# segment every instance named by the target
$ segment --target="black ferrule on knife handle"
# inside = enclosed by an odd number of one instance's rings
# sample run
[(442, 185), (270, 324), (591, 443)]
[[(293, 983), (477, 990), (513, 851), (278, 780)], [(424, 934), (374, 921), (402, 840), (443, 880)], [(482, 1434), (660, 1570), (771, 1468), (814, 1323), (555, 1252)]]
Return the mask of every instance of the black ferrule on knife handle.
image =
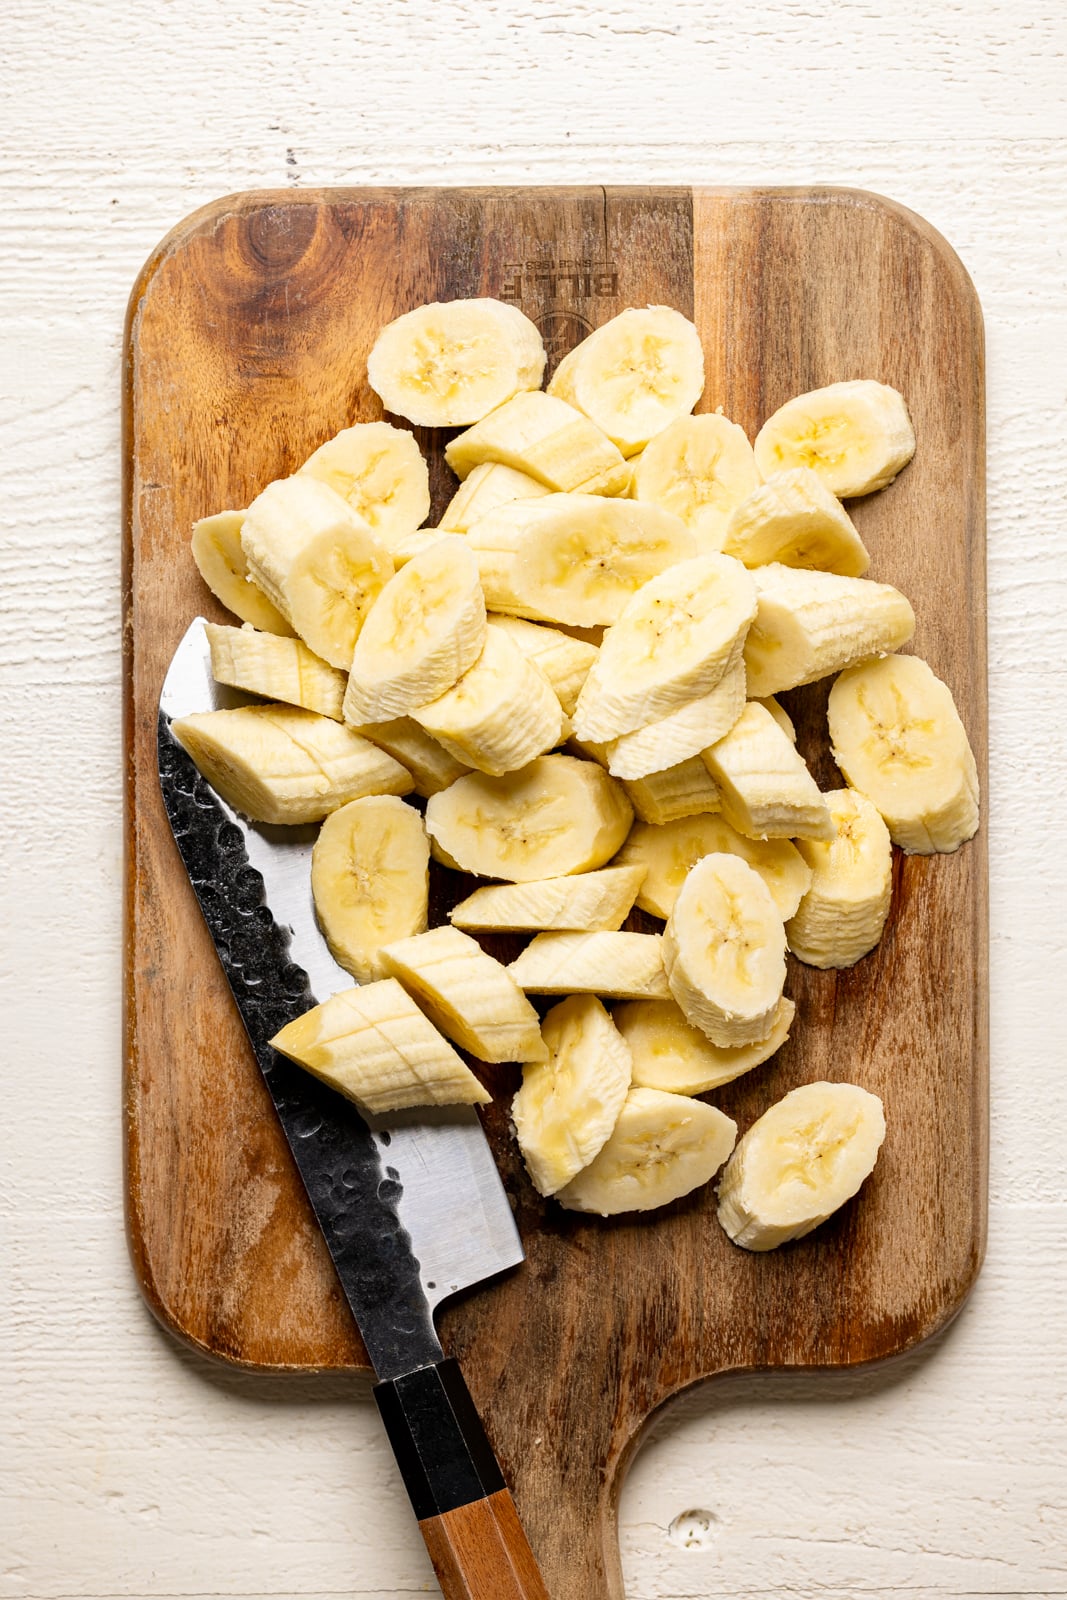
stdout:
[(507, 1487), (456, 1360), (446, 1359), (440, 1363), (376, 1385), (374, 1394), (418, 1521), (434, 1517), (485, 1498)]

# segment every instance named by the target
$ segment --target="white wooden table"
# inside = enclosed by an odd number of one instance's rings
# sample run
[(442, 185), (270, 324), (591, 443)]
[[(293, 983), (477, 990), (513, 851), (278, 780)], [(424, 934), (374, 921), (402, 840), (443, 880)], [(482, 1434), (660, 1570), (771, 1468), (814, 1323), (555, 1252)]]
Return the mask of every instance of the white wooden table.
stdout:
[(920, 211), (952, 241), (975, 279), (988, 321), (992, 773), (986, 812), (992, 847), (993, 1108), (990, 1251), (973, 1299), (946, 1336), (888, 1371), (720, 1382), (666, 1412), (632, 1470), (621, 1511), (630, 1597), (1067, 1594), (1065, 1178), (1064, 895), (1067, 510), (1067, 293), (1064, 268), (1067, 11), (1055, 0), (840, 0), (832, 8), (801, 0), (659, 0), (348, 0), (181, 0), (59, 5), (17, 0), (6, 8), (0, 76), (7, 104), (6, 190), (0, 254), (5, 351), (0, 379), (0, 737), (5, 875), (2, 1238), (4, 1472), (0, 1473), (0, 1597), (391, 1597), (434, 1590), (365, 1382), (257, 1379), (201, 1363), (169, 1342), (143, 1309), (127, 1262), (121, 1222), (120, 1007), (119, 399), (122, 314), (132, 277), (160, 235), (193, 208), (223, 192), (288, 183), (834, 182), (871, 187)]

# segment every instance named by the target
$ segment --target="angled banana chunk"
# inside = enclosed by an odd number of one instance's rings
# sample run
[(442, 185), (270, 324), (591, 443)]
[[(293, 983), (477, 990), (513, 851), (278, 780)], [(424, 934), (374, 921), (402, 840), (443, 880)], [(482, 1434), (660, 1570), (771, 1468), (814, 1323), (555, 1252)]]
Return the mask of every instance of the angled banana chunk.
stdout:
[(660, 772), (690, 759), (725, 736), (735, 724), (744, 710), (746, 681), (742, 654), (737, 650), (725, 674), (711, 691), (686, 703), (663, 718), (607, 742), (606, 749), (609, 773), (623, 779), (637, 779)]
[(539, 389), (546, 360), (542, 339), (535, 325), (515, 306), (488, 297), (423, 304), (393, 320), (381, 329), (367, 360), (368, 382), (387, 410), (421, 427), (453, 427), (475, 423), (519, 391)]
[(860, 792), (846, 789), (828, 792), (824, 796), (835, 826), (835, 837), (828, 842), (800, 839), (797, 848), (812, 872), (811, 884), (785, 928), (790, 951), (805, 963), (822, 969), (852, 966), (878, 944), (890, 909), (892, 885), (892, 855), (889, 831), (874, 805)]
[(548, 1051), (542, 1040), (539, 1018), (508, 969), (481, 949), (477, 942), (456, 928), (443, 925), (429, 931), (382, 946), (378, 957), (385, 971), (398, 979), (440, 1030), (460, 1046), (486, 1062), (526, 1062), (546, 1060)]
[(644, 876), (644, 867), (613, 867), (585, 873), (579, 873), (532, 882), (486, 886), (477, 890), (449, 913), (454, 926), (479, 930), (503, 930), (526, 931), (553, 930), (575, 931), (618, 930), (632, 907)]
[(445, 530), (434, 528), (420, 528), (394, 540), (390, 547), (390, 553), (397, 571), (415, 557), (422, 554), (449, 536)]
[(979, 823), (979, 780), (974, 756), (948, 687), (920, 657), (891, 656), (858, 665), (841, 674), (830, 692), (828, 711), (832, 753), (849, 786), (867, 796), (882, 814), (893, 842), (909, 853), (952, 852), (976, 833)]
[(769, 1059), (787, 1040), (795, 1014), (794, 1002), (783, 996), (769, 1038), (758, 1043), (725, 1048), (714, 1045), (703, 1032), (693, 1027), (673, 1000), (638, 1000), (624, 1002), (613, 1009), (613, 1021), (632, 1052), (634, 1086), (687, 1095), (703, 1094), (732, 1081)]
[(216, 681), (247, 692), (308, 709), (340, 721), (346, 684), (346, 675), (322, 661), (300, 640), (257, 631), (248, 626), (237, 628), (207, 623), (205, 629), (210, 648), (212, 674)]
[(765, 1251), (811, 1232), (856, 1193), (873, 1170), (887, 1130), (881, 1098), (849, 1083), (813, 1082), (794, 1089), (762, 1115), (742, 1137), (718, 1185), (718, 1219), (733, 1243), (752, 1251)]
[(589, 993), (624, 998), (667, 998), (670, 994), (664, 969), (661, 938), (657, 935), (610, 931), (606, 932), (545, 932), (537, 935), (508, 970), (525, 991), (541, 994)]
[(797, 739), (796, 729), (790, 716), (773, 696), (766, 696), (757, 701), (770, 713), (792, 744), (796, 745)]
[(560, 743), (563, 720), (562, 708), (546, 676), (525, 656), (505, 631), (489, 624), (482, 653), (461, 678), (442, 695), (412, 711), (413, 718), (451, 754), (471, 768), (495, 776), (517, 770)]
[(635, 780), (623, 780), (623, 786), (636, 816), (644, 823), (661, 824), (685, 817), (718, 812), (721, 808), (721, 794), (700, 757), (693, 757), (663, 770)]
[(527, 474), (554, 491), (614, 495), (625, 493), (630, 475), (620, 451), (590, 419), (557, 397), (540, 392), (518, 393), (448, 443), (444, 459), (462, 481), (478, 466), (493, 461)]
[(473, 524), (503, 504), (526, 498), (541, 498), (553, 491), (528, 474), (498, 462), (487, 461), (474, 468), (462, 483), (441, 517), (440, 526), (443, 531), (466, 533)]
[(317, 479), (335, 490), (370, 527), (382, 544), (392, 552), (397, 541), (413, 533), (429, 517), (430, 505), (428, 466), (412, 433), (382, 421), (357, 424), (345, 429), (319, 446), (298, 471)]
[(749, 695), (760, 698), (825, 677), (859, 661), (898, 649), (914, 635), (915, 617), (909, 601), (894, 587), (869, 580), (787, 567), (777, 563), (752, 570), (758, 594), (758, 612), (744, 643)]
[(850, 577), (862, 577), (871, 562), (857, 530), (841, 504), (811, 468), (797, 467), (773, 475), (730, 513), (722, 548), (751, 568), (772, 563), (831, 572)]
[(415, 794), (426, 799), (446, 788), (471, 770), (426, 733), (411, 716), (355, 726), (352, 730), (387, 752), (411, 773)]
[(757, 840), (742, 835), (720, 815), (695, 815), (659, 825), (635, 823), (614, 864), (640, 866), (647, 873), (635, 902), (639, 908), (665, 919), (669, 917), (684, 880), (694, 865), (705, 855), (725, 853), (738, 856), (761, 875), (783, 920), (794, 915), (812, 880), (812, 871), (796, 846), (788, 839)]
[(751, 444), (742, 428), (718, 414), (701, 414), (674, 422), (649, 443), (634, 471), (631, 493), (638, 501), (656, 504), (680, 517), (695, 535), (702, 552), (722, 551), (728, 522), (733, 510), (757, 488), (760, 478)]
[(511, 1104), (516, 1136), (532, 1182), (540, 1194), (549, 1196), (564, 1186), (594, 1159), (612, 1132), (630, 1086), (631, 1055), (602, 1004), (593, 996), (572, 996), (548, 1011), (541, 1031), (548, 1053), (547, 1061), (524, 1065), (522, 1084)]
[(554, 628), (506, 614), (489, 613), (489, 623), (508, 634), (517, 646), (548, 678), (564, 712), (570, 717), (573, 713), (581, 688), (597, 655), (598, 646), (575, 638)]
[(663, 956), (671, 993), (690, 1023), (705, 1033), (714, 1044), (726, 1047), (762, 1042), (772, 1034), (779, 1011), (786, 971), (784, 926), (768, 887), (752, 867), (733, 854), (718, 853), (705, 856), (690, 870), (677, 896), (662, 938)]
[(911, 459), (915, 449), (915, 437), (903, 397), (895, 389), (870, 379), (838, 383), (798, 396), (779, 408), (763, 425), (753, 445), (757, 466), (765, 479), (782, 470), (803, 466), (815, 472), (829, 491), (840, 499), (862, 496), (887, 486)]
[(404, 794), (412, 791), (412, 779), (406, 769), (377, 747), (331, 719), (306, 710), (282, 705), (258, 705), (188, 715), (171, 723), (171, 730), (208, 782), (231, 807), (258, 822), (296, 825), (317, 821), (351, 800), (374, 794)]
[(395, 796), (375, 796), (354, 800), (330, 814), (324, 821), (312, 852), (311, 885), (317, 919), (336, 962), (363, 984), (386, 974), (377, 954), (383, 944), (424, 932), (427, 926), (429, 846), (422, 818), (414, 808)]
[(680, 1198), (709, 1182), (733, 1151), (737, 1130), (734, 1121), (704, 1101), (636, 1086), (629, 1091), (612, 1134), (593, 1161), (555, 1196), (565, 1208), (607, 1216), (653, 1209)]
[(428, 1105), (488, 1103), (491, 1097), (468, 1067), (394, 979), (389, 978), (341, 991), (283, 1028), (271, 1041), (273, 1047), (372, 1115)]
[(193, 526), (191, 552), (203, 581), (221, 603), (242, 620), (265, 632), (281, 636), (292, 636), (293, 630), (287, 619), (252, 580), (241, 542), (241, 533), (245, 511), (224, 511), (198, 520)]
[(737, 831), (756, 839), (805, 837), (815, 839), (832, 839), (834, 826), (824, 799), (802, 758), (769, 711), (755, 701), (750, 701), (732, 730), (714, 746), (704, 751), (702, 758), (722, 796), (722, 814)]

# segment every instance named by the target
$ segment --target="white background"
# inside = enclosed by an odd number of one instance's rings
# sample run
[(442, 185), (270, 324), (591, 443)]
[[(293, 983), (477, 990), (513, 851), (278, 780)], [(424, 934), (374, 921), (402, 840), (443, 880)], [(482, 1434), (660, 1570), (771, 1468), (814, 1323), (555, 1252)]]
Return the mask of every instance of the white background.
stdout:
[[(197, 205), (243, 187), (345, 183), (845, 183), (875, 188), (923, 213), (957, 248), (979, 287), (988, 329), (990, 593), (993, 1100), (990, 1251), (982, 1279), (958, 1323), (934, 1345), (891, 1369), (857, 1376), (763, 1377), (712, 1384), (666, 1413), (632, 1471), (622, 1504), (624, 1561), (631, 1600), (757, 1595), (1046, 1595), (1067, 1593), (1064, 989), (1065, 655), (1067, 312), (1064, 261), (1067, 12), (1054, 0), (837, 0), (681, 0), (352, 0), (6, 1), (0, 58), (6, 156), (0, 268), (5, 351), (0, 379), (0, 746), (5, 874), (0, 1306), (3, 1310), (0, 1595), (7, 1597), (402, 1596), (434, 1588), (364, 1381), (258, 1379), (204, 1364), (174, 1347), (144, 1311), (127, 1261), (120, 1216), (120, 354), (124, 303), (136, 271), (162, 234)], [(704, 1548), (680, 1549), (666, 1530), (680, 1511), (709, 1512)]]

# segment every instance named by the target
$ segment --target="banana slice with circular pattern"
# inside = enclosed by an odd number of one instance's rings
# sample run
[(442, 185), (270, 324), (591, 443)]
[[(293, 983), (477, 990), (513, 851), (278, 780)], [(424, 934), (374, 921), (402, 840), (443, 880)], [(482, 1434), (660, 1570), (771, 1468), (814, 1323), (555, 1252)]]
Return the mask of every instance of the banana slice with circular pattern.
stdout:
[(678, 1199), (709, 1182), (733, 1151), (737, 1131), (735, 1121), (705, 1102), (648, 1088), (633, 1088), (628, 1092), (611, 1135), (592, 1162), (555, 1195), (564, 1208), (606, 1216), (654, 1209)]
[(777, 410), (761, 427), (754, 444), (755, 461), (765, 480), (780, 471), (803, 466), (815, 472), (830, 492), (841, 499), (865, 495), (889, 485), (915, 453), (915, 438), (905, 402), (896, 389), (871, 379), (835, 383), (793, 398)]
[(299, 469), (299, 473), (320, 480), (337, 492), (370, 527), (377, 538), (391, 551), (395, 543), (419, 529), (430, 513), (429, 468), (412, 433), (380, 421), (352, 425), (321, 444)]
[(752, 446), (742, 428), (717, 413), (686, 417), (673, 423), (647, 445), (633, 474), (630, 494), (639, 501), (658, 505), (681, 518), (696, 537), (702, 550), (721, 551), (731, 513), (758, 487), (760, 480)]
[(424, 304), (398, 317), (381, 329), (367, 360), (368, 382), (388, 411), (426, 428), (464, 426), (475, 423), (520, 391), (539, 389), (547, 356), (537, 327), (516, 307), (489, 297)]

